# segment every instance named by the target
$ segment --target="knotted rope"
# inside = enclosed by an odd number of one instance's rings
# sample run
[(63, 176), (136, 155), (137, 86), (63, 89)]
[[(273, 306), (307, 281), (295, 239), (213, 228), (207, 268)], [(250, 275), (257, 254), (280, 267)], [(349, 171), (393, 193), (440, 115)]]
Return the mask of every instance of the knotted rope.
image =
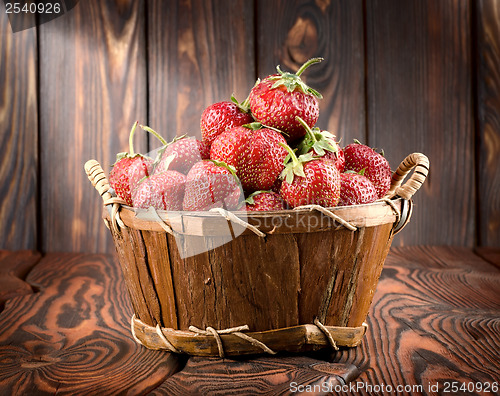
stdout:
[(315, 318), (313, 323), (317, 326), (320, 331), (324, 334), (328, 341), (330, 345), (335, 351), (339, 350), (333, 337), (326, 327), (320, 322), (318, 318)]
[(148, 215), (151, 215), (158, 224), (169, 234), (175, 236), (175, 233), (173, 229), (160, 217), (155, 208), (151, 206), (147, 210)]
[(374, 202), (384, 202), (390, 206), (391, 206), (392, 209), (396, 216), (396, 220), (395, 224), (398, 224), (401, 218), (401, 213), (399, 209), (395, 203), (390, 199), (386, 197), (384, 197)]
[(216, 330), (212, 327), (207, 327), (205, 331), (194, 326), (189, 326), (189, 330), (197, 334), (204, 335), (212, 335), (216, 340), (220, 357), (224, 358), (225, 354), (220, 334), (232, 334), (260, 348), (265, 352), (269, 354), (276, 354), (276, 353), (260, 341), (248, 335), (241, 332), (249, 329), (248, 325), (241, 326), (225, 329), (220, 330)]
[(209, 211), (218, 213), (227, 220), (233, 222), (246, 228), (250, 230), (260, 237), (264, 237), (267, 235), (266, 234), (253, 225), (245, 221), (244, 221), (232, 213), (222, 208), (213, 208)]
[(331, 218), (336, 221), (342, 225), (346, 228), (352, 231), (356, 231), (357, 227), (346, 221), (339, 216), (335, 214), (331, 211), (323, 207), (323, 206), (313, 204), (311, 205), (306, 205), (300, 206), (293, 208), (296, 210), (304, 209), (308, 209), (312, 211), (316, 210), (325, 215)]

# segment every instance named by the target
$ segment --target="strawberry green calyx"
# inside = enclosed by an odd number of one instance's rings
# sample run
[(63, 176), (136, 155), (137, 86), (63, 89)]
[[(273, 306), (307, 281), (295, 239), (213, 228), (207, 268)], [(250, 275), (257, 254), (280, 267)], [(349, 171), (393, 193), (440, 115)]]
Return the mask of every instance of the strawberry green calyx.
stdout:
[(234, 166), (226, 164), (227, 163), (220, 161), (211, 159), (207, 161), (209, 161), (213, 163), (218, 166), (223, 167), (229, 170), (232, 175), (239, 181), (239, 179), (236, 173), (236, 170)]
[(297, 157), (295, 153), (290, 146), (280, 143), (278, 143), (288, 151), (288, 155), (285, 159), (285, 166), (280, 176), (280, 178), (285, 180), (288, 184), (292, 183), (295, 176), (306, 177), (303, 168), (303, 163), (311, 161), (315, 158), (312, 153), (303, 154)]
[(301, 117), (297, 116), (296, 119), (304, 127), (306, 131), (306, 135), (301, 143), (298, 148), (298, 153), (303, 154), (309, 152), (312, 148), (318, 156), (325, 156), (325, 151), (329, 151), (334, 153), (338, 152), (337, 144), (335, 142), (335, 135), (334, 135), (327, 131), (322, 131), (316, 127), (311, 129), (310, 127)]
[(233, 103), (243, 112), (245, 113), (249, 113), (250, 109), (249, 100), (249, 96), (241, 103), (238, 102), (233, 93), (230, 98)]
[(259, 122), (254, 122), (250, 123), (242, 125), (242, 127), (249, 129), (253, 131), (255, 131), (260, 129), (264, 126)]
[(342, 173), (351, 174), (356, 174), (364, 176), (366, 169), (367, 168), (364, 168), (362, 169), (358, 172), (351, 170), (347, 170), (344, 172)]
[[(385, 154), (384, 149), (372, 148), (372, 149), (383, 157), (385, 158)], [(353, 141), (355, 144), (364, 145), (358, 139), (353, 139)]]
[(244, 202), (245, 202), (250, 205), (253, 205), (255, 202), (254, 197), (260, 194), (265, 193), (269, 193), (272, 191), (266, 190), (260, 190), (254, 192), (247, 197)]
[(251, 123), (242, 125), (244, 127), (253, 131), (255, 131), (261, 129), (269, 129), (279, 133), (286, 136), (287, 134), (279, 129), (268, 125), (263, 124), (257, 121)]
[(303, 93), (312, 95), (318, 98), (318, 99), (322, 99), (322, 95), (317, 91), (311, 88), (304, 83), (300, 76), (307, 68), (313, 64), (321, 62), (324, 59), (319, 57), (310, 59), (303, 64), (296, 73), (283, 72), (278, 64), (277, 69), (279, 75), (268, 77), (272, 80), (276, 80), (272, 86), (272, 90), (281, 86), (285, 86), (288, 92), (292, 92), (297, 89)]

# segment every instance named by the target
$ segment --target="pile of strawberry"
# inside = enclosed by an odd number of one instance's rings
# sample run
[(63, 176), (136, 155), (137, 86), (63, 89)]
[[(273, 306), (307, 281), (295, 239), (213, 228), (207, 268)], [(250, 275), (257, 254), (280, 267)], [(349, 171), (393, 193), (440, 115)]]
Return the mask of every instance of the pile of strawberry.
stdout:
[(311, 204), (329, 207), (370, 203), (384, 196), (390, 187), (391, 171), (387, 160), (373, 149), (356, 141), (342, 149), (333, 134), (315, 127), (319, 114), (319, 93), (306, 85), (300, 76), (310, 65), (320, 62), (322, 58), (313, 58), (305, 63), (296, 73), (282, 72), (278, 65), (277, 73), (257, 81), (246, 100), (241, 105), (234, 99), (213, 104), (206, 108), (201, 117), (201, 140), (183, 136), (168, 143), (150, 127), (140, 126), (159, 138), (163, 146), (155, 160), (133, 151), (133, 136), (138, 124), (134, 124), (129, 138), (130, 152), (120, 154), (110, 173), (109, 180), (117, 195), (129, 205), (140, 208), (153, 207), (160, 210), (173, 210), (200, 211), (218, 207), (230, 210), (281, 210)]

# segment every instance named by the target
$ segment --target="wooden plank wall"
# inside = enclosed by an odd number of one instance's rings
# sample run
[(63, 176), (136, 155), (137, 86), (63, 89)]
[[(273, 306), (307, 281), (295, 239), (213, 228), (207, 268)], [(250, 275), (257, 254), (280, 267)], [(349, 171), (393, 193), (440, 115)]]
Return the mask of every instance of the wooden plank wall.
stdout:
[[(116, 152), (126, 150), (129, 128), (136, 119), (148, 124), (169, 138), (185, 132), (199, 137), (199, 117), (204, 108), (213, 102), (227, 99), (233, 92), (242, 101), (257, 78), (272, 73), (276, 64), (292, 71), (311, 56), (323, 56), (326, 60), (307, 71), (306, 80), (324, 94), (318, 125), (337, 134), (347, 145), (354, 137), (384, 150), (393, 168), (411, 151), (424, 151), (431, 159), (431, 173), (425, 187), (415, 195), (416, 208), (411, 223), (394, 241), (394, 245), (436, 244), (470, 246), (500, 246), (500, 1), (400, 0), (265, 0), (83, 1), (64, 16), (43, 25), (13, 34), (0, 1), (0, 140), (3, 154), (0, 158), (0, 249), (37, 249), (44, 252), (59, 251), (112, 252), (114, 248), (100, 218), (101, 201), (84, 176), (83, 162), (96, 157), (108, 171)], [(140, 133), (135, 140), (139, 151), (157, 147), (157, 143)]]

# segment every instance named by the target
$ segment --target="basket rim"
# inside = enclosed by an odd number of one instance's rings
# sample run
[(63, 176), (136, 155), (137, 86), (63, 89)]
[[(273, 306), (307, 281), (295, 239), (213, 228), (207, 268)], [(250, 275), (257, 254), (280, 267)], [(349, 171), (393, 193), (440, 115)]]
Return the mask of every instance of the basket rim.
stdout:
[[(120, 216), (125, 226), (138, 230), (165, 232), (170, 228), (178, 234), (197, 236), (227, 236), (231, 231), (228, 227), (228, 221), (233, 228), (238, 225), (218, 212), (208, 211), (166, 211), (134, 208), (129, 206), (121, 205)], [(300, 208), (288, 210), (263, 212), (234, 211), (230, 213), (266, 234), (290, 234), (327, 231), (346, 228), (340, 222), (310, 208)], [(401, 212), (403, 198), (397, 198), (390, 201), (394, 204), (390, 206), (385, 200), (367, 204), (348, 206), (339, 206), (326, 209), (354, 227), (373, 227), (386, 224), (397, 224), (399, 217), (397, 211)], [(106, 209), (102, 215), (109, 220), (111, 215)], [(253, 230), (247, 229), (238, 234), (251, 234)]]

